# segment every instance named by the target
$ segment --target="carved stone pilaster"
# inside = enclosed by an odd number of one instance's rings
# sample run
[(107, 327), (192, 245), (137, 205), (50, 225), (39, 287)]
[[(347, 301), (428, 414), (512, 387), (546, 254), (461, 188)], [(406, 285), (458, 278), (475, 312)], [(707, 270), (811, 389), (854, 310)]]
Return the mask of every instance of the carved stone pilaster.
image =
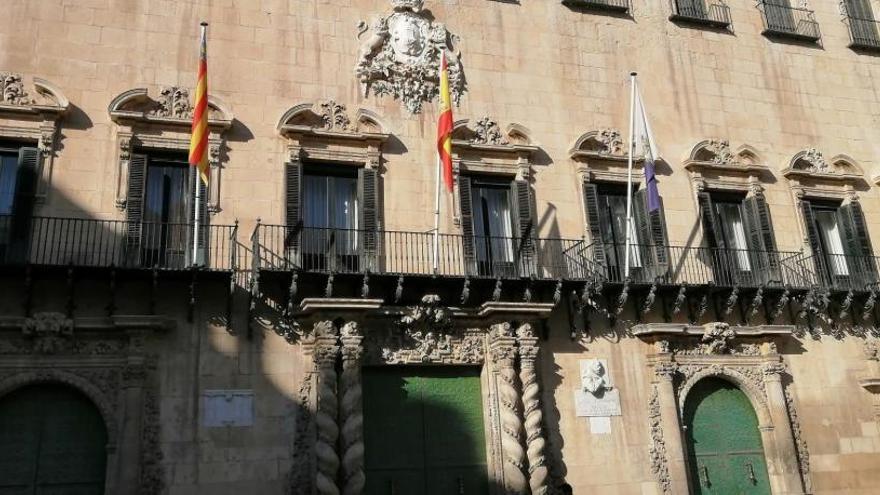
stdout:
[(516, 338), (510, 324), (505, 322), (493, 325), (490, 330), (490, 357), (496, 370), (501, 422), (501, 439), (503, 482), (507, 494), (526, 494), (528, 485), (523, 469), (525, 462), (525, 452), (521, 443), (523, 426), (519, 408), (520, 396), (517, 386), (517, 376), (515, 365), (517, 355)]
[(337, 337), (337, 331), (332, 321), (326, 320), (315, 323), (314, 361), (317, 369), (317, 379), (318, 383), (316, 423), (317, 427), (317, 439), (315, 447), (317, 465), (316, 480), (316, 490), (319, 495), (340, 495), (336, 482), (340, 461), (336, 448), (339, 431), (337, 420), (338, 407), (336, 362), (340, 349)]
[(342, 381), (341, 418), (342, 426), (341, 433), (343, 477), (343, 495), (360, 495), (365, 485), (363, 427), (362, 392), (361, 360), (363, 353), (363, 334), (356, 322), (347, 322), (341, 329), (342, 356), (343, 362)]
[(542, 495), (548, 492), (548, 469), (544, 451), (545, 441), (543, 426), (543, 417), (540, 399), (541, 392), (536, 367), (536, 363), (539, 351), (538, 340), (531, 325), (527, 323), (517, 328), (517, 337), (519, 344), (520, 370), (520, 379), (522, 383), (522, 398), (524, 422), (526, 438), (526, 451), (528, 462), (528, 469), (529, 483), (532, 495)]

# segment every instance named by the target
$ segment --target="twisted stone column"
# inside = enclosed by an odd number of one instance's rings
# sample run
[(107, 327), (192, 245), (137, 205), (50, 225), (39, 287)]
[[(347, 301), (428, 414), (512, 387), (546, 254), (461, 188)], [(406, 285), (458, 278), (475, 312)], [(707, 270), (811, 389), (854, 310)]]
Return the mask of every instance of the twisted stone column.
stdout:
[(342, 356), (343, 360), (341, 414), (342, 422), (341, 437), (342, 443), (343, 495), (360, 495), (365, 485), (362, 396), (361, 359), (363, 352), (362, 344), (363, 336), (356, 322), (348, 322), (341, 328)]
[(340, 462), (336, 449), (336, 443), (340, 432), (337, 424), (338, 400), (336, 387), (337, 377), (335, 367), (340, 348), (338, 342), (336, 328), (330, 320), (316, 322), (314, 329), (315, 335), (314, 358), (317, 369), (317, 411), (316, 415), (317, 435), (315, 450), (317, 463), (316, 486), (318, 495), (339, 495), (336, 479)]
[(676, 398), (675, 381), (677, 366), (674, 362), (662, 361), (654, 365), (655, 378), (657, 394), (657, 404), (659, 416), (659, 424), (662, 431), (662, 438), (656, 439), (661, 444), (653, 446), (659, 450), (655, 453), (661, 457), (660, 462), (666, 461), (666, 469), (662, 469), (658, 472), (660, 485), (664, 493), (676, 494), (683, 493), (688, 493), (688, 480), (685, 447)]
[(548, 490), (548, 470), (544, 453), (545, 443), (543, 427), (543, 416), (540, 399), (540, 389), (536, 367), (536, 362), (539, 350), (538, 341), (530, 324), (524, 324), (517, 329), (517, 334), (519, 345), (520, 369), (520, 378), (523, 390), (522, 396), (523, 412), (525, 427), (529, 483), (532, 495), (545, 495)]
[(786, 371), (783, 362), (768, 362), (763, 365), (762, 369), (769, 410), (774, 429), (775, 441), (775, 449), (767, 449), (775, 451), (776, 455), (771, 464), (771, 477), (776, 477), (783, 493), (797, 494), (804, 493), (804, 489), (801, 476), (800, 461), (796, 447), (797, 440), (792, 427), (782, 380), (782, 374)]
[(490, 356), (494, 364), (498, 379), (497, 384), (500, 407), (499, 413), (502, 433), (501, 446), (503, 461), (502, 468), (506, 493), (518, 495), (526, 494), (528, 485), (523, 470), (525, 462), (525, 452), (521, 444), (522, 432), (522, 422), (519, 409), (520, 396), (517, 386), (517, 376), (515, 365), (517, 352), (515, 335), (509, 323), (501, 323), (491, 326)]

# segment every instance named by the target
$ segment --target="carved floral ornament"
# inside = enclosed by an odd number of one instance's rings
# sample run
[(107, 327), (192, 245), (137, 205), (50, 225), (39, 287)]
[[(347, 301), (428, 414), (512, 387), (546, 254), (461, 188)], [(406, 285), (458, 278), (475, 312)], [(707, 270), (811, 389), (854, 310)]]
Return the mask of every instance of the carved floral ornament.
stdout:
[(794, 155), (789, 164), (781, 173), (787, 178), (799, 181), (805, 179), (816, 179), (820, 181), (835, 182), (852, 185), (863, 180), (864, 172), (855, 160), (845, 155), (837, 155), (829, 159), (825, 158), (822, 152), (813, 146)]
[[(172, 125), (191, 125), (193, 109), (189, 88), (174, 86), (160, 87), (155, 97), (151, 97), (146, 88), (135, 88), (122, 93), (112, 100), (108, 109), (111, 119), (118, 123), (146, 123)], [(213, 95), (209, 95), (208, 102), (208, 121), (209, 127), (218, 130), (228, 129), (232, 125), (233, 115), (229, 107)]]
[(443, 24), (432, 20), (432, 16), (423, 9), (424, 0), (391, 0), (392, 13), (376, 17), (370, 26), (363, 20), (358, 25), (358, 37), (362, 42), (355, 71), (365, 97), (371, 92), (376, 96), (388, 95), (402, 102), (409, 112), (415, 114), (420, 113), (424, 103), (435, 100), (439, 93), (439, 68), (441, 52), (445, 52), (448, 65), (451, 96), (457, 106), (466, 88), (466, 84), (459, 55), (453, 46), (458, 37), (448, 32)]
[(0, 111), (9, 112), (16, 112), (37, 113), (58, 116), (66, 112), (69, 107), (69, 101), (55, 85), (43, 79), (35, 77), (29, 83), (23, 75), (14, 72), (0, 71)]
[(611, 158), (615, 157), (620, 158), (626, 158), (626, 151), (625, 144), (619, 130), (611, 128), (602, 128), (604, 129), (593, 130), (581, 135), (569, 151), (569, 155), (573, 158), (606, 157)]
[(276, 127), (281, 135), (313, 135), (344, 138), (348, 137), (361, 139), (372, 138), (383, 141), (388, 137), (386, 126), (375, 112), (365, 109), (358, 109), (352, 116), (345, 105), (332, 99), (328, 99), (313, 103), (301, 103), (289, 109), (283, 114)]

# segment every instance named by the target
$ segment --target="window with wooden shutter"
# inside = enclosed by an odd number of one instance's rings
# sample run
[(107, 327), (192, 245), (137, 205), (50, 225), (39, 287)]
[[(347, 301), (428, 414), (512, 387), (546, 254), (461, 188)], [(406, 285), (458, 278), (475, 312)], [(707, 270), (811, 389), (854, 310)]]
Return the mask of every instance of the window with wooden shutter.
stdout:
[(762, 283), (773, 282), (782, 282), (778, 255), (773, 227), (769, 209), (763, 194), (759, 192), (743, 200), (743, 206), (749, 231), (749, 238), (754, 260), (758, 270), (757, 275)]
[(140, 266), (142, 229), (146, 171), (148, 160), (147, 155), (139, 153), (132, 153), (130, 157), (129, 166), (128, 188), (126, 206), (126, 263), (130, 266)]
[(661, 197), (660, 208), (652, 212), (648, 210), (647, 189), (640, 189), (633, 194), (633, 215), (636, 221), (638, 236), (638, 249), (639, 257), (644, 260), (647, 280), (652, 282), (655, 278), (664, 276), (668, 269), (669, 261), (667, 236), (663, 206)]
[(474, 235), (474, 225), (471, 182), (470, 177), (460, 175), (458, 178), (459, 202), (463, 239), (462, 252), (466, 266), (466, 270), (469, 275), (476, 275), (476, 249)]
[(360, 168), (358, 172), (358, 194), (360, 209), (359, 229), (363, 234), (363, 256), (361, 270), (376, 270), (380, 245), (379, 222), (378, 174), (377, 170), (370, 168)]
[(603, 244), (602, 230), (600, 218), (600, 210), (597, 186), (585, 181), (582, 184), (582, 190), (585, 212), (585, 220), (587, 228), (590, 234), (590, 241), (593, 247), (592, 251), (593, 261), (601, 265), (606, 265), (605, 248)]
[(698, 201), (703, 229), (704, 239), (706, 243), (709, 247), (724, 248), (725, 246), (721, 231), (715, 213), (714, 204), (710, 193), (701, 191), (698, 195)]
[(302, 224), (302, 197), (303, 167), (301, 161), (293, 161), (285, 164), (285, 222), (286, 226), (284, 244), (285, 248), (288, 252), (288, 258), (292, 260), (295, 264), (299, 264), (298, 258), (300, 245), (300, 240)]
[(853, 201), (840, 207), (838, 211), (843, 230), (848, 261), (857, 289), (864, 289), (865, 284), (876, 282), (877, 278), (877, 270), (862, 208), (858, 201)]
[(18, 156), (10, 234), (10, 253), (15, 260), (24, 260), (28, 252), (30, 237), (31, 224), (37, 187), (40, 155), (38, 149), (34, 147), (23, 147), (19, 149)]
[(516, 231), (519, 238), (515, 243), (518, 250), (517, 256), (518, 260), (519, 276), (526, 276), (533, 274), (536, 268), (535, 263), (535, 249), (534, 204), (529, 183), (524, 180), (515, 180), (512, 184), (512, 195), (515, 199), (516, 217)]

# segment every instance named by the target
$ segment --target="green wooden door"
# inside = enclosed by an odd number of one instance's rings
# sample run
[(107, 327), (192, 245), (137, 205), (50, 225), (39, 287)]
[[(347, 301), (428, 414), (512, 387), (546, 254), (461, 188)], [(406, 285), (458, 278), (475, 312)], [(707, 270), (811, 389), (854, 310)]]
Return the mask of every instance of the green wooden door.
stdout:
[(695, 494), (716, 495), (770, 495), (769, 481), (756, 414), (745, 394), (729, 382), (715, 378), (708, 378), (698, 382), (689, 393), (685, 405), (685, 419), (692, 487)]
[(364, 433), (366, 482), (365, 495), (398, 495), (413, 494), (438, 495), (484, 495), (488, 493), (485, 442), (479, 369), (468, 367), (382, 367), (364, 369), (363, 378)]
[(28, 386), (0, 398), (0, 495), (95, 495), (104, 493), (107, 434), (101, 415), (93, 404), (83, 395), (68, 387), (57, 385)]

